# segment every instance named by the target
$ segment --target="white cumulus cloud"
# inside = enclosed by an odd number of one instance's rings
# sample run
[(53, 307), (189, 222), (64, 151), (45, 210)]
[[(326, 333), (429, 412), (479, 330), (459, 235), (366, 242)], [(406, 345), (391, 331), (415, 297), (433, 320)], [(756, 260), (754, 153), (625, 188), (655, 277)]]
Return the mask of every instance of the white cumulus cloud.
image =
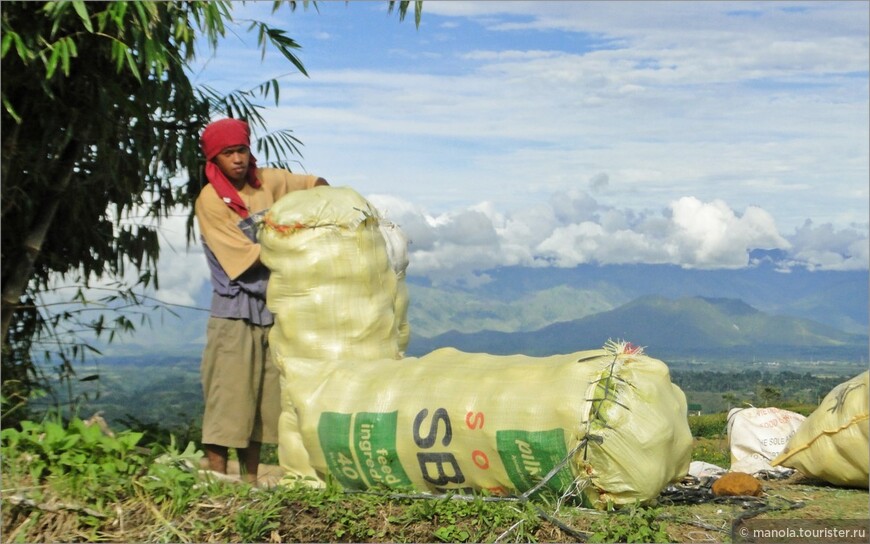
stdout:
[(427, 277), (435, 283), (459, 281), (472, 285), (486, 280), (485, 271), (502, 266), (571, 267), (583, 264), (667, 264), (700, 269), (738, 268), (756, 265), (750, 254), (755, 250), (777, 250), (786, 256), (779, 264), (784, 267), (805, 266), (809, 268), (838, 270), (866, 268), (868, 264), (867, 235), (854, 229), (836, 230), (829, 224), (816, 226), (808, 222), (789, 237), (780, 233), (771, 214), (759, 206), (750, 206), (739, 212), (720, 199), (705, 201), (693, 196), (680, 197), (661, 210), (641, 210), (623, 209), (602, 204), (585, 191), (572, 190), (554, 194), (546, 204), (539, 203), (510, 212), (499, 211), (489, 202), (455, 211), (433, 215), (396, 197), (372, 196), (373, 204), (381, 210), (389, 208), (388, 218), (402, 227), (411, 240), (409, 274)]
[(870, 248), (867, 235), (854, 229), (845, 229), (837, 230), (829, 223), (816, 226), (811, 220), (807, 220), (802, 226), (796, 229), (793, 235), (787, 236), (793, 247), (788, 266), (804, 266), (811, 269), (838, 270), (859, 270), (868, 268)]

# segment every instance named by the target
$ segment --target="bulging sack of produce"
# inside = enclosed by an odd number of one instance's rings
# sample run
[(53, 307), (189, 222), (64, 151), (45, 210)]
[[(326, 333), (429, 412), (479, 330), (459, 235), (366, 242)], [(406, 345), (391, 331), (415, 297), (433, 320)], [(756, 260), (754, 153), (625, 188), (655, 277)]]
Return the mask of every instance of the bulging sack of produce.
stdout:
[(806, 475), (818, 478), (839, 486), (868, 488), (868, 479), (870, 471), (870, 414), (868, 391), (870, 387), (870, 371), (866, 371), (852, 379), (840, 384), (830, 391), (819, 405), (807, 418), (787, 444), (784, 451), (771, 463), (795, 469)]
[[(291, 192), (277, 201), (265, 216), (258, 235), (262, 261), (271, 271), (266, 303), (276, 319), (269, 338), (272, 350), (283, 355), (316, 359), (350, 358), (360, 360), (397, 357), (407, 344), (407, 332), (400, 344), (399, 330), (407, 331), (407, 292), (404, 286), (404, 269), (407, 265), (407, 240), (393, 236), (389, 253), (383, 232), (398, 231), (398, 226), (381, 227), (378, 211), (365, 199), (350, 187), (319, 186), (308, 190)], [(390, 257), (399, 261), (395, 266)]]
[(685, 394), (671, 382), (667, 365), (624, 343), (612, 343), (605, 349), (546, 357), (508, 356), (461, 352), (452, 348), (439, 349), (419, 358), (387, 359), (360, 364), (353, 360), (318, 361), (287, 357), (275, 360), (287, 378), (285, 385), (298, 417), (299, 428), (313, 468), (322, 479), (331, 474), (345, 489), (409, 489), (439, 493), (462, 493), (485, 490), (497, 495), (549, 494), (555, 497), (572, 496), (598, 508), (654, 499), (666, 485), (686, 475), (691, 457), (692, 436), (688, 426)]
[(728, 412), (727, 431), (730, 448), (731, 461), (730, 470), (750, 474), (761, 472), (786, 472), (790, 469), (782, 467), (772, 467), (771, 462), (785, 447), (788, 441), (797, 431), (806, 418), (801, 414), (775, 407), (751, 408), (735, 408)]
[[(399, 358), (407, 346), (410, 334), (407, 319), (408, 296), (404, 272), (408, 264), (407, 239), (397, 225), (384, 221), (373, 206), (353, 189), (347, 187), (319, 186), (308, 190), (291, 192), (277, 201), (265, 216), (258, 234), (262, 261), (271, 271), (267, 294), (267, 306), (276, 318), (269, 337), (273, 359), (288, 356), (319, 360), (348, 359), (363, 361), (386, 358)], [(282, 409), (279, 419), (278, 462), (289, 478), (303, 479), (316, 485), (322, 485), (310, 464), (300, 433), (297, 415), (287, 394), (287, 376), (281, 373)]]

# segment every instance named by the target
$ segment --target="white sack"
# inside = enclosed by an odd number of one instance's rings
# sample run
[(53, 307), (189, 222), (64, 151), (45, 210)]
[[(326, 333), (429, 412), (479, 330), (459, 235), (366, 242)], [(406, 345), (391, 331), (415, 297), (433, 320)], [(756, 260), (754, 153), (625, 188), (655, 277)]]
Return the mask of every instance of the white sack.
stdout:
[(752, 474), (766, 471), (781, 472), (789, 470), (783, 467), (772, 467), (771, 462), (782, 450), (806, 418), (800, 414), (774, 407), (760, 408), (735, 408), (729, 411), (727, 422), (727, 433), (729, 438), (731, 458), (730, 471)]

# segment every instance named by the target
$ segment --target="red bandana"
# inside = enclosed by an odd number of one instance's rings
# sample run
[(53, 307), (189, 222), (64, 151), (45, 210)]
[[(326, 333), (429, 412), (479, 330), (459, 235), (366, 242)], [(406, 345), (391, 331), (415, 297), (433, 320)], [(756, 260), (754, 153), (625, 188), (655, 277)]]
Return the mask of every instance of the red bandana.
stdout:
[[(202, 149), (207, 159), (205, 170), (206, 177), (213, 187), (220, 198), (234, 211), (244, 218), (248, 217), (249, 213), (241, 198), (232, 183), (212, 160), (217, 155), (224, 149), (228, 147), (242, 145), (250, 147), (250, 130), (248, 124), (242, 120), (227, 118), (210, 123), (203, 131), (200, 140)], [(256, 158), (251, 154), (246, 182), (255, 188), (260, 187), (260, 182), (257, 178)]]

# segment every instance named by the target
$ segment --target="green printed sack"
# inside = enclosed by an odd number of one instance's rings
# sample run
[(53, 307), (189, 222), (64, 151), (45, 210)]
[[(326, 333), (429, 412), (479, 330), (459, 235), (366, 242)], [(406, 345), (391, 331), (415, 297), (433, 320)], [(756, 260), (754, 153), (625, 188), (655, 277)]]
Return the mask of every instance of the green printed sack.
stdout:
[(690, 462), (692, 439), (686, 416), (686, 401), (683, 392), (671, 382), (667, 365), (623, 344), (599, 350), (539, 358), (521, 355), (505, 356), (461, 352), (451, 348), (439, 349), (423, 357), (369, 361), (321, 361), (286, 357), (276, 360), (298, 419), (299, 430), (312, 467), (321, 479), (330, 473), (345, 489), (383, 489), (457, 493), (485, 490), (497, 495), (540, 494), (577, 496), (589, 505), (626, 504), (654, 499), (666, 485), (685, 476)]
[(808, 416), (788, 442), (782, 453), (771, 462), (774, 467), (779, 465), (799, 470), (803, 474), (815, 477), (839, 486), (867, 488), (870, 469), (870, 399), (870, 371), (866, 371), (851, 379), (838, 385), (829, 392), (817, 408)]

